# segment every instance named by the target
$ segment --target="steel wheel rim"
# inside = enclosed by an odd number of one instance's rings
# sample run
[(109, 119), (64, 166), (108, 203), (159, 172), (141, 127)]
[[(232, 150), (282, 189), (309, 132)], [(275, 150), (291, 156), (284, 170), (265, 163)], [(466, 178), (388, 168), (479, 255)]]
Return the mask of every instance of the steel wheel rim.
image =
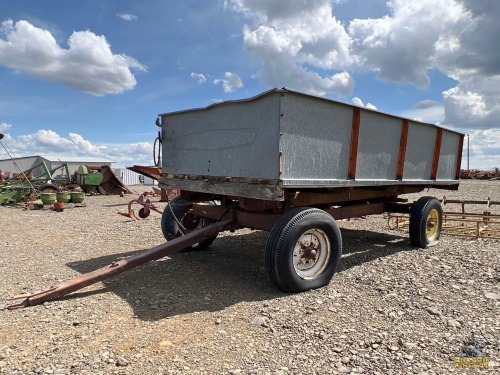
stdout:
[(296, 274), (304, 279), (315, 279), (323, 272), (327, 265), (330, 258), (331, 250), (331, 244), (329, 239), (325, 232), (320, 229), (310, 229), (303, 233), (294, 246), (293, 255), (293, 264)]
[(426, 221), (426, 237), (428, 241), (434, 241), (437, 237), (439, 233), (439, 228), (440, 220), (438, 210), (434, 208), (430, 211)]
[(194, 210), (190, 209), (183, 215), (182, 220), (182, 224), (187, 231), (190, 232), (203, 226), (204, 226), (201, 219), (193, 214), (193, 211)]

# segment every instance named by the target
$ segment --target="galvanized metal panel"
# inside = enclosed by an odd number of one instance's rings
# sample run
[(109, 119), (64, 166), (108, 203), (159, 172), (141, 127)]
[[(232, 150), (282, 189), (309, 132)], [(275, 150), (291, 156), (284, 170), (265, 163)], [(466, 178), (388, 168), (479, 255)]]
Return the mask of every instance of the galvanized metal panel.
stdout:
[(433, 156), (434, 151), (437, 128), (429, 125), (410, 121), (409, 124), (407, 149), (404, 167), (403, 178), (405, 180), (429, 180), (431, 176)]
[(356, 170), (356, 180), (377, 180), (381, 179), (392, 180), (396, 178), (397, 167), (402, 123), (401, 119), (385, 115), (377, 112), (361, 110), (360, 128)]
[[(5, 159), (0, 161), (0, 170), (4, 173), (10, 173), (11, 178), (13, 174), (20, 173), (19, 168), (22, 170), (20, 171), (25, 171), (31, 168), (36, 164), (37, 159), (36, 155), (31, 157), (14, 158), (14, 162), (12, 159)], [(15, 164), (16, 163), (19, 169), (18, 169)]]
[(184, 174), (207, 176), (219, 176), (275, 179), (279, 179), (279, 95), (267, 95), (252, 101), (240, 102), (228, 102), (207, 108), (162, 115), (162, 131), (163, 135), (162, 168), (163, 173)]
[(459, 145), (461, 139), (460, 135), (449, 131), (444, 130), (443, 133), (440, 153), (438, 166), (437, 179), (442, 180), (455, 179), (455, 176), (457, 165)]
[[(436, 186), (456, 185), (456, 155), (461, 134), (444, 130), (437, 173), (438, 181), (430, 180), (436, 140), (436, 126), (409, 120), (406, 148), (401, 148), (401, 133), (403, 122), (402, 118), (362, 108), (357, 146), (356, 163), (350, 161), (353, 114), (354, 106), (284, 89), (275, 89), (249, 99), (215, 104), (209, 107), (176, 112), (162, 115), (163, 145), (163, 174), (177, 174), (172, 183), (183, 183), (182, 189), (198, 191), (202, 189), (221, 194), (231, 190), (231, 195), (250, 196), (247, 184), (239, 179), (237, 185), (233, 179), (211, 180), (211, 177), (235, 177), (267, 180), (266, 187), (279, 189), (263, 197), (261, 192), (252, 190), (251, 198), (281, 200), (279, 179), (283, 188), (303, 188), (349, 186), (418, 185)], [(396, 179), (399, 154), (405, 155), (402, 181)], [(349, 164), (355, 180), (349, 178)]]
[[(113, 168), (114, 173), (118, 176), (123, 183), (128, 186), (142, 185), (147, 186), (156, 185), (156, 181), (150, 177), (144, 176), (136, 172), (130, 170), (126, 168)], [(140, 181), (143, 180), (143, 182)]]
[(283, 186), (287, 188), (316, 188), (339, 187), (361, 187), (399, 185), (407, 185), (416, 186), (420, 185), (431, 186), (437, 186), (454, 185), (458, 183), (457, 179), (432, 181), (433, 180), (423, 180), (419, 179), (413, 180), (390, 180), (386, 179), (382, 180), (347, 180), (319, 179), (290, 179), (283, 182)]
[(323, 99), (290, 93), (285, 93), (282, 98), (281, 105), (281, 129), (280, 150), (282, 154), (282, 161), (283, 171), (282, 178), (285, 185), (287, 180), (300, 179), (347, 179), (350, 147), (352, 112), (352, 107)]

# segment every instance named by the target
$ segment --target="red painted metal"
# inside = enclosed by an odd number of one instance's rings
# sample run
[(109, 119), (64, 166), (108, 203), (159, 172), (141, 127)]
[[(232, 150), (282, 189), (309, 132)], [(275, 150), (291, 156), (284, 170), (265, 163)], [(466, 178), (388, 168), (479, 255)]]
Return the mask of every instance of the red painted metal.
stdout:
[(145, 166), (135, 165), (131, 167), (126, 167), (130, 170), (156, 180), (158, 180), (161, 176), (161, 168), (154, 166)]
[(256, 199), (240, 197), (239, 200), (239, 207), (244, 210), (255, 212), (260, 212), (270, 210), (275, 210), (279, 208), (280, 202), (275, 201), (271, 201)]
[(431, 180), (435, 180), (437, 176), (441, 146), (442, 138), (442, 128), (438, 128), (437, 130), (435, 144), (433, 159), (432, 165)]
[(154, 211), (163, 214), (149, 199), (145, 198), (145, 195), (140, 195), (137, 199), (131, 200), (128, 204), (128, 210), (126, 213), (118, 212), (118, 214), (128, 217), (135, 221), (138, 220), (133, 209), (132, 208), (132, 204), (136, 203), (143, 206), (139, 212), (139, 217), (144, 218), (149, 217), (150, 211)]
[(202, 204), (193, 204), (193, 214), (198, 217), (214, 220), (225, 219), (232, 219), (232, 222), (239, 227), (244, 227), (261, 230), (271, 230), (275, 223), (281, 215), (280, 214), (264, 213), (258, 213), (238, 210), (233, 208), (232, 206), (226, 206)]
[(348, 206), (335, 208), (325, 209), (334, 219), (338, 220), (347, 219), (355, 217), (361, 217), (369, 215), (380, 214), (384, 212), (385, 208), (385, 202), (378, 202), (371, 204), (364, 204)]
[(352, 130), (351, 134), (350, 153), (348, 171), (348, 179), (355, 179), (356, 172), (357, 158), (358, 149), (359, 133), (361, 112), (359, 107), (353, 107)]
[(232, 220), (226, 220), (213, 223), (160, 245), (125, 259), (118, 260), (106, 266), (91, 272), (77, 276), (72, 279), (63, 282), (46, 290), (31, 294), (20, 295), (9, 298), (12, 300), (24, 298), (22, 302), (6, 307), (11, 310), (41, 304), (47, 301), (64, 296), (68, 294), (136, 267), (151, 261), (159, 259), (184, 249), (189, 246), (197, 243), (206, 238), (212, 237), (223, 230), (232, 223)]
[(404, 171), (404, 166), (406, 154), (406, 151), (408, 135), (409, 123), (407, 119), (403, 119), (402, 121), (402, 125), (400, 142), (397, 168), (396, 179), (402, 180)]

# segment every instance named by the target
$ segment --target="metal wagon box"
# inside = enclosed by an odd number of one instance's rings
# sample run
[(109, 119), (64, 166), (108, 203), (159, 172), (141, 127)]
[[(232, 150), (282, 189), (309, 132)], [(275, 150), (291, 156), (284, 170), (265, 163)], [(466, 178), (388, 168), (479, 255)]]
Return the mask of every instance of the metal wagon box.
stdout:
[[(274, 89), (249, 99), (218, 103), (207, 107), (163, 114), (156, 122), (161, 127), (162, 171), (159, 186), (164, 189), (178, 189), (179, 194), (169, 202), (162, 213), (161, 230), (167, 242), (126, 259), (121, 259), (105, 267), (77, 277), (42, 292), (19, 296), (25, 301), (8, 307), (13, 309), (40, 303), (61, 296), (139, 265), (185, 249), (204, 250), (215, 241), (219, 232), (247, 228), (270, 231), (264, 252), (266, 268), (270, 280), (280, 289), (287, 292), (299, 292), (328, 285), (337, 268), (342, 254), (342, 235), (336, 220), (382, 213), (406, 213), (409, 218), (409, 237), (411, 245), (421, 248), (436, 245), (440, 238), (443, 220), (441, 203), (433, 196), (421, 196), (416, 202), (410, 202), (399, 195), (418, 192), (427, 187), (458, 189), (463, 139), (462, 134), (433, 125), (402, 118), (286, 89)], [(146, 203), (138, 216), (147, 218)]]
[(162, 131), (162, 183), (167, 187), (203, 192), (231, 194), (252, 198), (280, 201), (284, 199), (283, 190), (298, 188), (320, 188), (350, 186), (413, 185), (453, 187), (458, 184), (463, 138), (463, 134), (434, 125), (406, 119), (351, 105), (286, 89), (273, 89), (248, 99), (222, 102), (207, 107), (175, 112), (160, 115)]

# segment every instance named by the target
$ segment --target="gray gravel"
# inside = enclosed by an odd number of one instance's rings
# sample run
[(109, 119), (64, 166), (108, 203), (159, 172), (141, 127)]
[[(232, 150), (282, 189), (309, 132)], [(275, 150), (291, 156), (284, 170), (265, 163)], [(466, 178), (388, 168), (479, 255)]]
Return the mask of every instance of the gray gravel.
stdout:
[[(454, 369), (454, 360), (461, 355), (475, 353), (490, 358), (490, 368), (474, 372), (499, 373), (499, 241), (443, 236), (439, 245), (423, 251), (410, 247), (406, 230), (388, 230), (384, 214), (366, 218), (340, 222), (344, 244), (344, 252), (338, 272), (328, 287), (300, 294), (286, 294), (277, 290), (267, 278), (264, 267), (264, 252), (267, 232), (245, 230), (221, 234), (209, 250), (179, 254), (140, 267), (59, 300), (17, 311), (0, 310), (0, 374), (327, 374), (342, 373), (365, 374), (440, 374), (467, 371)], [(135, 197), (95, 196), (85, 198), (86, 207), (72, 208), (59, 213), (50, 210), (28, 211), (13, 207), (0, 207), (0, 305), (6, 307), (10, 295), (39, 290), (65, 279), (103, 266), (114, 260), (161, 243), (160, 216), (153, 212), (149, 218), (134, 223), (116, 212), (125, 211), (127, 202)], [(432, 191), (419, 194), (468, 199), (500, 199), (500, 181), (463, 181), (459, 192)]]

